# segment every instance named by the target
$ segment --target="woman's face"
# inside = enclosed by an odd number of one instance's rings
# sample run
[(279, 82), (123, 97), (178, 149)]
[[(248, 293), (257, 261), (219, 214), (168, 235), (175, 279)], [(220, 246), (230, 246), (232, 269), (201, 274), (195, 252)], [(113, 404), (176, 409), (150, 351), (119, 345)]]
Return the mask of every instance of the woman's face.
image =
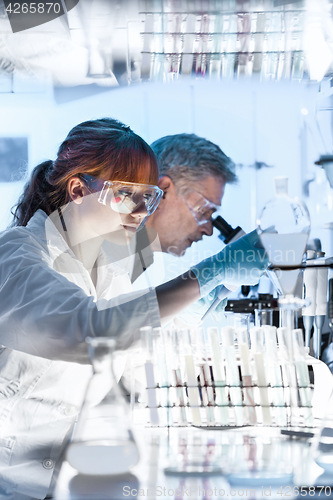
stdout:
[(144, 204), (132, 213), (122, 213), (114, 209), (109, 205), (104, 205), (98, 202), (98, 197), (94, 194), (89, 193), (85, 196), (81, 214), (87, 222), (87, 225), (96, 236), (100, 236), (109, 241), (119, 244), (128, 244), (136, 232), (142, 221), (147, 215), (147, 211)]
[[(117, 192), (111, 190), (103, 191), (103, 180), (100, 184), (101, 190), (94, 190), (81, 179), (77, 178), (73, 178), (70, 186), (69, 184), (70, 194), (74, 203), (72, 212), (76, 217), (75, 231), (80, 239), (84, 240), (99, 237), (118, 244), (128, 244), (134, 235), (141, 222), (147, 215), (147, 210), (143, 198), (137, 199), (135, 195), (129, 198), (129, 192), (117, 190)], [(100, 201), (102, 196), (105, 205)]]

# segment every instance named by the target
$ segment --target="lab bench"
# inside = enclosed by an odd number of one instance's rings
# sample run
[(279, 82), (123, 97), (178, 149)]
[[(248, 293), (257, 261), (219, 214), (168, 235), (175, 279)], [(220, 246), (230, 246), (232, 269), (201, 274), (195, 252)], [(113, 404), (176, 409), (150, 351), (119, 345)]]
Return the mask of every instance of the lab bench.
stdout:
[(261, 499), (267, 497), (281, 500), (286, 497), (323, 498), (333, 498), (333, 474), (327, 474), (314, 460), (315, 447), (311, 446), (316, 440), (325, 410), (323, 402), (327, 400), (333, 386), (329, 369), (322, 363), (313, 359), (313, 366), (315, 370), (315, 388), (312, 400), (315, 423), (312, 429), (300, 429), (294, 434), (292, 426), (285, 429), (277, 426), (252, 425), (238, 428), (226, 427), (165, 426), (155, 427), (147, 425), (147, 420), (133, 425), (134, 436), (140, 450), (140, 461), (128, 474), (117, 476), (96, 476), (80, 474), (65, 461), (60, 470), (54, 494), (55, 500), (97, 500), (134, 498), (151, 500), (156, 498), (178, 500), (188, 498), (194, 500), (236, 498)]
[(333, 498), (333, 475), (326, 475), (313, 459), (313, 451), (310, 445), (315, 437), (307, 438), (292, 437), (281, 434), (281, 429), (249, 426), (241, 429), (229, 430), (207, 430), (190, 427), (182, 428), (145, 428), (139, 427), (135, 429), (141, 455), (140, 463), (132, 469), (131, 473), (116, 477), (80, 475), (66, 461), (62, 466), (58, 480), (55, 495), (56, 500), (88, 500), (134, 498), (178, 500), (188, 498), (195, 500), (211, 498), (218, 499), (233, 498), (278, 498), (302, 496), (306, 498), (313, 497)]

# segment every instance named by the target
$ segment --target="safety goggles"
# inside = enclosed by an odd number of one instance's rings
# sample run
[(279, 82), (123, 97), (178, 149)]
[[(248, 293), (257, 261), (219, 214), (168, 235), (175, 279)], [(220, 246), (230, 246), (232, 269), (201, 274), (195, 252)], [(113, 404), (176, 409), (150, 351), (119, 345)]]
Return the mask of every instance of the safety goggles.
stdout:
[(201, 194), (193, 190), (186, 192), (182, 194), (184, 200), (192, 215), (195, 219), (198, 225), (202, 225), (211, 222), (211, 215), (221, 207), (216, 205), (208, 200)]
[(98, 192), (98, 202), (106, 206), (110, 206), (111, 209), (121, 214), (129, 214), (139, 210), (144, 205), (148, 215), (151, 215), (156, 209), (163, 195), (163, 192), (158, 186), (119, 181), (105, 181), (86, 174), (81, 174), (81, 177), (85, 182), (89, 191), (93, 194)]

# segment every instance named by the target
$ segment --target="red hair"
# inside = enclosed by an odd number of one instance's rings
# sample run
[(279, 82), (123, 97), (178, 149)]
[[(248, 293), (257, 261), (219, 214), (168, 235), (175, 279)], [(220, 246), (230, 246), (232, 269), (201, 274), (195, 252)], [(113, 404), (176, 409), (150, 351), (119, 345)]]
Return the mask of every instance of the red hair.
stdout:
[(13, 226), (25, 226), (30, 219), (38, 209), (42, 209), (49, 215), (54, 211), (70, 201), (67, 189), (68, 181), (74, 176), (83, 173), (107, 180), (120, 180), (148, 184), (158, 184), (158, 167), (156, 157), (148, 144), (128, 127), (116, 120), (109, 118), (103, 118), (96, 120), (86, 121), (74, 127), (69, 133), (59, 148), (56, 160), (53, 162), (49, 160), (35, 167), (14, 212)]

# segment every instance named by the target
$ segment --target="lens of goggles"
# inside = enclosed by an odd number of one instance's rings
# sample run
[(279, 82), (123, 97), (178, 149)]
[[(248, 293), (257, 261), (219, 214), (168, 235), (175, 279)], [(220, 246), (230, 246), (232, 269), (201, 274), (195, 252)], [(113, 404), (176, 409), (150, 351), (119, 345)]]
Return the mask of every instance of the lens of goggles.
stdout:
[(151, 215), (156, 209), (163, 195), (163, 191), (156, 186), (143, 184), (118, 181), (102, 181), (91, 176), (83, 175), (84, 180), (88, 182), (88, 186), (99, 191), (98, 201), (105, 206), (110, 206), (112, 210), (122, 214), (129, 214), (141, 209), (144, 204), (147, 215)]
[(199, 225), (205, 224), (206, 223), (211, 222), (211, 217), (214, 212), (220, 208), (213, 203), (207, 200), (204, 196), (197, 192), (192, 190), (184, 195), (185, 201), (193, 216)]

